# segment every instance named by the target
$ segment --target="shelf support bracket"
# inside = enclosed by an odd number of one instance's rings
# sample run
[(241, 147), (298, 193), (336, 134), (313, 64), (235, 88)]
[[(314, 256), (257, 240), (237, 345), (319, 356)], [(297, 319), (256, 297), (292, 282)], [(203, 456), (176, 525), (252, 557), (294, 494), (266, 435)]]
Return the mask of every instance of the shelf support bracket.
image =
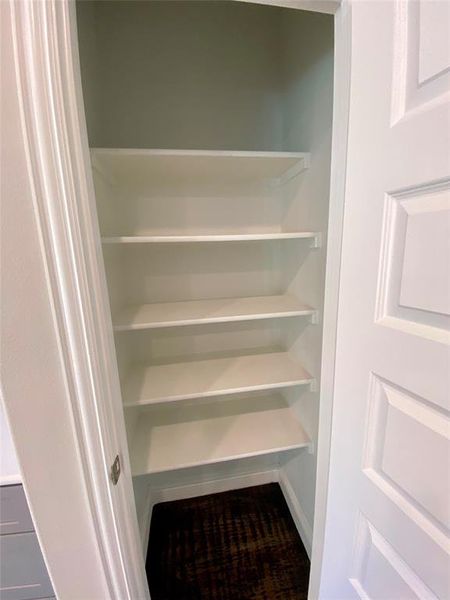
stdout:
[(318, 380), (314, 379), (310, 382), (309, 387), (310, 391), (314, 393), (318, 391), (318, 388), (317, 381)]
[(319, 232), (315, 234), (310, 245), (310, 248), (316, 249), (317, 248), (321, 248), (322, 246), (322, 236), (320, 232)]
[(310, 153), (305, 153), (303, 157), (295, 164), (288, 169), (275, 181), (278, 186), (283, 186), (291, 180), (310, 167)]
[(281, 188), (290, 181), (295, 178), (299, 175), (304, 171), (310, 167), (310, 153), (304, 153), (302, 157), (293, 165), (280, 175), (282, 176), (270, 179), (270, 186), (272, 189)]

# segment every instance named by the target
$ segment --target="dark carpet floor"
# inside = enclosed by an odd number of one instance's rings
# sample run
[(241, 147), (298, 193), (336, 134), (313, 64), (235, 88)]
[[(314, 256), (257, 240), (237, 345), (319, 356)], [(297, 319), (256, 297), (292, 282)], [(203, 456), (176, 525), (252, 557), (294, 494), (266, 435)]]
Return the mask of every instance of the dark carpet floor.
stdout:
[(278, 483), (265, 485), (190, 499), (157, 504), (153, 510), (146, 567), (152, 600), (301, 600), (307, 598), (309, 571), (309, 561)]

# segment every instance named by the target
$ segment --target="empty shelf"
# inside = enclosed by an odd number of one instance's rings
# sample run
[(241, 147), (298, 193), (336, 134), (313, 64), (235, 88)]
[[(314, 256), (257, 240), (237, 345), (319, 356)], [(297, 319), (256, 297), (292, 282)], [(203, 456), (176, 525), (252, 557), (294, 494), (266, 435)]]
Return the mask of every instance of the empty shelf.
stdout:
[(93, 148), (91, 152), (93, 167), (99, 170), (114, 183), (128, 187), (154, 189), (168, 188), (173, 189), (185, 189), (191, 186), (216, 186), (223, 183), (240, 184), (257, 181), (278, 180), (288, 180), (309, 167), (310, 153), (194, 150), (134, 149), (111, 149)]
[(269, 353), (185, 362), (134, 368), (124, 387), (124, 404), (128, 407), (229, 394), (311, 384), (312, 376), (285, 352)]
[(131, 306), (120, 312), (114, 320), (114, 328), (118, 331), (189, 325), (249, 320), (310, 315), (315, 315), (315, 310), (311, 307), (302, 303), (294, 297), (289, 295), (279, 295), (275, 296), (265, 296), (217, 299), (199, 300), (179, 302), (155, 303)]
[(290, 450), (310, 446), (310, 441), (297, 417), (282, 398), (274, 397), (263, 399), (254, 399), (250, 402), (242, 401), (234, 403), (222, 402), (212, 406), (189, 407), (170, 412), (154, 409), (143, 411), (138, 420), (136, 428), (130, 439), (132, 440), (130, 452), (133, 475), (141, 475), (221, 462), (254, 456)]
[(316, 232), (298, 232), (273, 232), (251, 233), (209, 234), (161, 235), (141, 235), (119, 236), (110, 236), (102, 237), (102, 244), (133, 244), (164, 243), (199, 243), (228, 242), (251, 241), (287, 240), (294, 239), (313, 239), (316, 246), (319, 234)]

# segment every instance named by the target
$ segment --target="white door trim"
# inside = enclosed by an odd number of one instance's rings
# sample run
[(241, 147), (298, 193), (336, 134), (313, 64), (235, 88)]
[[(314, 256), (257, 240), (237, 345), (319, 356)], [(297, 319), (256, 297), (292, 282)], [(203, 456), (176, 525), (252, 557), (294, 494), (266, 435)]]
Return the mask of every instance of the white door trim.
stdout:
[[(129, 462), (109, 307), (103, 268), (81, 88), (76, 27), (75, 3), (68, 0), (48, 0), (44, 2), (11, 2), (15, 61), (30, 170), (35, 192), (35, 200), (48, 272), (48, 282), (54, 306), (60, 347), (71, 404), (72, 417), (79, 445), (78, 449), (86, 491), (106, 579), (109, 583), (111, 598), (132, 600), (150, 598), (143, 564), (133, 497), (131, 472)], [(109, 477), (109, 466), (118, 452), (121, 458), (122, 472), (118, 485), (114, 488)]]
[(352, 5), (350, 0), (344, 0), (335, 14), (334, 78), (332, 147), (330, 193), (327, 244), (327, 262), (324, 307), (320, 399), (319, 428), (317, 455), (316, 489), (309, 594), (310, 600), (319, 599), (319, 593), (325, 535), (328, 491), (335, 370), (338, 310), (344, 212), (350, 99)]
[[(13, 31), (23, 116), (40, 225), (66, 378), (68, 382), (74, 426), (77, 432), (84, 485), (89, 498), (96, 536), (112, 598), (134, 600), (149, 598), (135, 509), (108, 297), (103, 267), (82, 97), (76, 26), (75, 3), (70, 0), (48, 0), (44, 2), (12, 2)], [(327, 278), (324, 322), (325, 326), (321, 407), (321, 426), (319, 436), (319, 460), (310, 598), (315, 599), (320, 577), (325, 521), (333, 388), (340, 254), (344, 200), (345, 161), (347, 132), (350, 59), (350, 4), (344, 3), (335, 13), (335, 76), (332, 175), (328, 256), (330, 269)], [(108, 468), (117, 452), (121, 457), (122, 473), (118, 486), (112, 488)]]

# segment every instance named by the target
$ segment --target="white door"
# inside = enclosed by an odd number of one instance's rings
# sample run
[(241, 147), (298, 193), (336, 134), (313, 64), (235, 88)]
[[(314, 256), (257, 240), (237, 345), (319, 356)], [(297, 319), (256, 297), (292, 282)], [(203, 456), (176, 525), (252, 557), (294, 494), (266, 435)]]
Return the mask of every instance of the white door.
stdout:
[(345, 600), (355, 598), (398, 600), (409, 598), (449, 600), (449, 392), (450, 234), (449, 155), (450, 3), (446, 1), (370, 1), (354, 1), (352, 11), (352, 71), (346, 192), (339, 305), (329, 491), (320, 598)]

